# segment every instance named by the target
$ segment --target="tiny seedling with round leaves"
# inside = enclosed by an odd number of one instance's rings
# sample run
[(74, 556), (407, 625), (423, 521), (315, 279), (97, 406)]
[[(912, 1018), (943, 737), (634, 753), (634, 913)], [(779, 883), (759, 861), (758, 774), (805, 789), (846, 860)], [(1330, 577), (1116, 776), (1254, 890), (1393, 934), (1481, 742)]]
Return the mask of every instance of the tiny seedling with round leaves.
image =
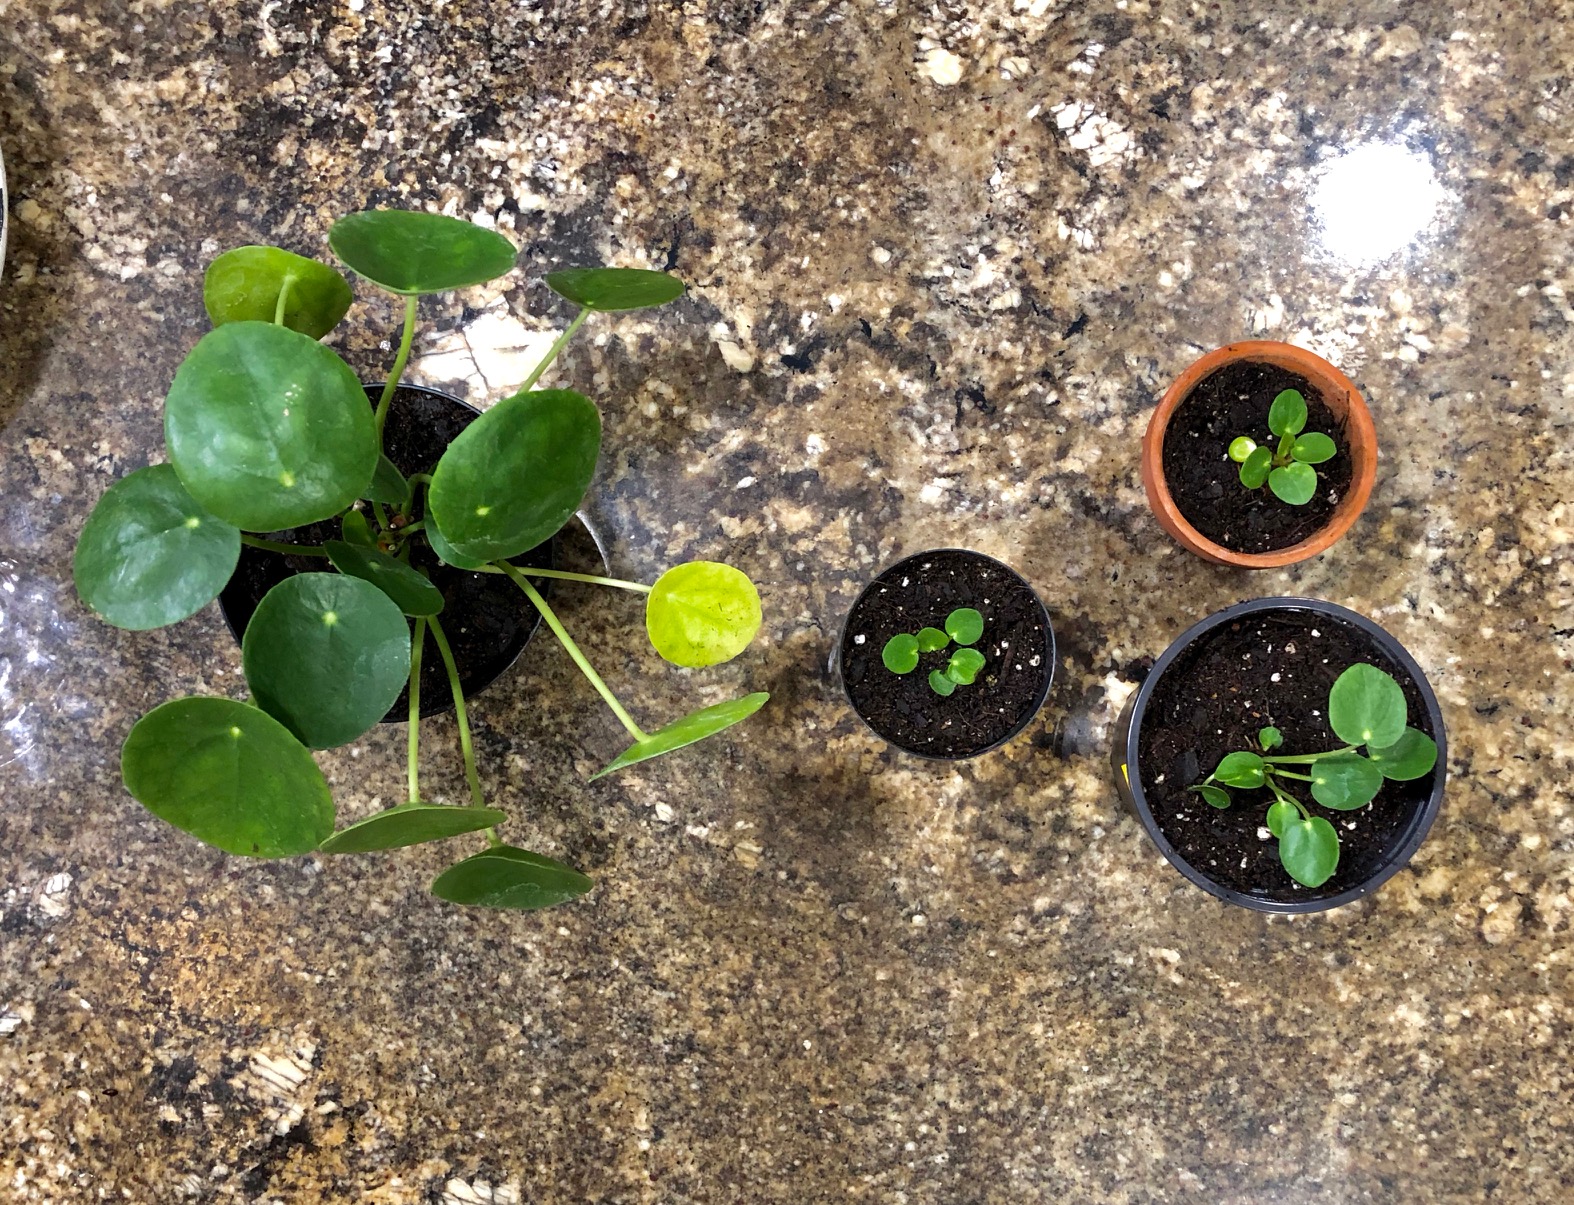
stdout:
[(935, 694), (948, 698), (959, 686), (972, 685), (985, 665), (984, 655), (972, 647), (983, 635), (984, 619), (975, 608), (964, 607), (953, 610), (946, 618), (943, 629), (925, 626), (916, 634), (900, 633), (891, 637), (882, 648), (882, 662), (893, 674), (904, 675), (918, 669), (923, 655), (945, 651), (954, 640), (958, 647), (944, 664), (930, 670), (926, 679)]
[(1275, 447), (1260, 445), (1248, 435), (1238, 436), (1228, 445), (1228, 458), (1239, 465), (1239, 480), (1244, 487), (1255, 490), (1266, 484), (1275, 496), (1289, 505), (1305, 505), (1316, 493), (1318, 477), (1313, 466), (1331, 460), (1338, 451), (1331, 436), (1316, 432), (1304, 433), (1308, 412), (1304, 397), (1298, 390), (1287, 389), (1277, 395), (1270, 407), (1267, 426), (1278, 441)]
[[(492, 281), (514, 269), (515, 247), (497, 231), (428, 212), (373, 210), (342, 217), (329, 232), (330, 247), (355, 274), (401, 299), (405, 321), (391, 372), (374, 407), (350, 366), (320, 340), (341, 322), (353, 300), (349, 281), (330, 265), (276, 247), (244, 246), (217, 257), (205, 276), (204, 305), (213, 324), (180, 365), (165, 401), (167, 463), (136, 470), (107, 490), (83, 529), (73, 562), (78, 593), (91, 609), (115, 626), (141, 631), (182, 621), (216, 598), (233, 574), (243, 543), (273, 553), (321, 557), (324, 571), (289, 575), (260, 600), (242, 638), (242, 663), (251, 701), (198, 697), (167, 702), (136, 722), (122, 748), (123, 779), (130, 793), (155, 814), (227, 853), (261, 857), (388, 850), (480, 831), (488, 847), (446, 870), (431, 886), (436, 896), (459, 904), (536, 909), (583, 895), (592, 882), (570, 866), (500, 841), (494, 829), (506, 819), (483, 795), (459, 674), (440, 618), (445, 597), (412, 562), (412, 550), (424, 543), (449, 566), (510, 577), (634, 740), (595, 777), (684, 748), (745, 720), (769, 699), (763, 692), (704, 707), (649, 733), (638, 725), (576, 645), (531, 580), (551, 577), (644, 594), (646, 632), (655, 651), (671, 664), (702, 669), (742, 654), (762, 625), (760, 598), (748, 575), (726, 564), (698, 560), (669, 568), (653, 585), (507, 563), (553, 536), (576, 512), (594, 474), (602, 439), (600, 414), (588, 398), (570, 390), (534, 387), (589, 315), (634, 310), (676, 300), (685, 286), (667, 273), (598, 267), (553, 273), (546, 284), (579, 311), (516, 393), (493, 406), (450, 443), (432, 472), (406, 479), (382, 449), (383, 427), (413, 346), (420, 297)], [(342, 746), (369, 731), (408, 686), (407, 801), (336, 831), (333, 799), (311, 751)], [(466, 807), (424, 801), (418, 784), (421, 663), (430, 643), (441, 657), (453, 697), (469, 799)], [(316, 546), (266, 538), (273, 533), (335, 519), (341, 538)]]
[(1330, 688), (1327, 715), (1329, 726), (1344, 747), (1308, 754), (1279, 754), (1284, 738), (1278, 727), (1266, 726), (1257, 733), (1257, 749), (1230, 752), (1203, 782), (1190, 788), (1214, 808), (1229, 809), (1233, 801), (1230, 790), (1268, 789), (1272, 798), (1264, 823), (1277, 842), (1281, 864), (1294, 880), (1313, 889), (1325, 883), (1337, 869), (1340, 847), (1337, 831), (1326, 818), (1314, 814), (1289, 791), (1289, 782), (1307, 782), (1314, 802), (1333, 811), (1353, 811), (1371, 804), (1385, 780), (1410, 781), (1432, 772), (1438, 752), (1433, 739), (1407, 723), (1407, 705), (1402, 689), (1392, 676), (1369, 664), (1357, 663), (1344, 670)]

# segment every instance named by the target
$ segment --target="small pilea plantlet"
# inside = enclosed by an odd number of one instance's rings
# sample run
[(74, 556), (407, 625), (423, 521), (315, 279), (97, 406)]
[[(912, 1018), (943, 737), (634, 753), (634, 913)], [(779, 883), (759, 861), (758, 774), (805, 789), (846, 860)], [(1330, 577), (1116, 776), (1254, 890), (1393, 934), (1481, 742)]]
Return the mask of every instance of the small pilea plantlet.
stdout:
[(1244, 790), (1267, 788), (1274, 798), (1266, 813), (1266, 827), (1277, 840), (1281, 864), (1294, 880), (1308, 887), (1319, 887), (1336, 871), (1341, 850), (1337, 831), (1327, 819), (1312, 814), (1285, 786), (1286, 781), (1309, 782), (1311, 795), (1318, 804), (1335, 811), (1352, 811), (1370, 804), (1385, 780), (1405, 781), (1419, 778), (1433, 770), (1437, 755), (1436, 743), (1422, 731), (1406, 725), (1407, 705), (1401, 688), (1392, 676), (1369, 664), (1357, 663), (1343, 671), (1330, 689), (1327, 713), (1329, 726), (1344, 747), (1323, 752), (1285, 755), (1273, 753), (1283, 745), (1283, 735), (1277, 727), (1263, 727), (1257, 735), (1258, 751), (1229, 752), (1203, 783), (1190, 787), (1215, 808), (1225, 809), (1233, 803), (1228, 787)]
[[(235, 570), (242, 545), (322, 560), (324, 571), (289, 575), (260, 600), (241, 640), (249, 702), (200, 696), (164, 703), (135, 723), (122, 749), (123, 779), (130, 793), (153, 813), (220, 850), (259, 857), (383, 850), (480, 831), (489, 846), (439, 875), (431, 890), (452, 903), (536, 909), (584, 894), (592, 882), (566, 864), (501, 842), (494, 828), (505, 819), (483, 796), (458, 669), (441, 620), (445, 597), (410, 560), (418, 543), (455, 568), (509, 576), (633, 739), (593, 778), (683, 748), (741, 722), (768, 701), (763, 691), (701, 709), (649, 733), (636, 722), (576, 645), (530, 579), (554, 577), (644, 594), (646, 632), (657, 653), (680, 667), (708, 667), (734, 658), (751, 643), (763, 619), (758, 593), (745, 573), (724, 564), (697, 560), (668, 569), (653, 585), (508, 563), (549, 539), (572, 518), (593, 477), (603, 436), (599, 411), (579, 392), (533, 387), (591, 313), (633, 310), (672, 301), (684, 293), (682, 281), (661, 272), (597, 268), (553, 272), (545, 283), (580, 310), (519, 389), (470, 423), (447, 447), (432, 472), (406, 479), (382, 451), (383, 428), (413, 346), (420, 296), (482, 284), (514, 269), (516, 250), (502, 234), (464, 221), (422, 212), (378, 210), (344, 216), (330, 229), (329, 246), (358, 275), (403, 300), (404, 324), (391, 372), (374, 407), (352, 368), (321, 342), (352, 305), (351, 285), (329, 265), (274, 247), (241, 247), (218, 257), (205, 275), (204, 304), (215, 328), (198, 341), (175, 375), (164, 405), (168, 463), (138, 469), (111, 486), (86, 522), (74, 556), (75, 585), (86, 604), (112, 625), (140, 631), (180, 622), (216, 598)], [(353, 742), (381, 720), (408, 683), (407, 801), (335, 832), (335, 804), (311, 751)], [(428, 639), (443, 662), (453, 697), (470, 806), (425, 803), (419, 785), (420, 670)], [(266, 537), (334, 519), (343, 538), (315, 546)]]
[(958, 686), (973, 684), (986, 663), (983, 654), (970, 647), (982, 637), (984, 626), (982, 615), (976, 609), (964, 607), (953, 610), (946, 618), (944, 630), (926, 626), (916, 634), (900, 633), (890, 638), (882, 650), (882, 661), (893, 674), (904, 675), (918, 668), (922, 654), (944, 651), (953, 640), (960, 646), (943, 666), (932, 669), (928, 675), (928, 684), (937, 695), (950, 696)]
[(1308, 414), (1304, 397), (1298, 390), (1288, 389), (1278, 394), (1271, 405), (1268, 417), (1269, 430), (1279, 439), (1276, 448), (1260, 446), (1248, 435), (1237, 436), (1228, 447), (1228, 458), (1240, 465), (1239, 478), (1245, 488), (1258, 489), (1265, 483), (1278, 498), (1291, 505), (1305, 505), (1317, 490), (1317, 474), (1312, 466), (1328, 461), (1337, 454), (1336, 444), (1330, 436), (1318, 432), (1303, 433)]

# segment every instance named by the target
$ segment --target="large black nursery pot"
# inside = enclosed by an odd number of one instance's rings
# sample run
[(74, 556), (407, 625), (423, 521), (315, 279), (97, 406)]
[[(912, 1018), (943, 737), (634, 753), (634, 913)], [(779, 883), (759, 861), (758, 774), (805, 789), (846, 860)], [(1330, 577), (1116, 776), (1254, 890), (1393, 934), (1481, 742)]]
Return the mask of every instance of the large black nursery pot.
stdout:
[[(897, 561), (866, 586), (850, 610), (832, 658), (850, 705), (875, 735), (906, 752), (934, 760), (963, 760), (994, 750), (1022, 732), (1041, 709), (1052, 682), (1056, 657), (1055, 638), (1047, 611), (1030, 583), (1011, 567), (991, 557), (966, 549), (945, 548), (926, 551)], [(895, 675), (881, 662), (881, 649), (894, 634), (918, 632), (924, 626), (940, 629), (953, 609), (976, 609), (984, 618), (983, 634), (973, 645), (985, 658), (975, 683), (957, 687), (949, 697), (938, 696), (928, 684), (929, 671), (943, 667), (959, 645), (924, 654), (917, 671)]]
[[(540, 623), (540, 614), (512, 581), (502, 574), (468, 572), (444, 565), (423, 542), (412, 552), (412, 566), (426, 570), (446, 601), (439, 617), (452, 648), (463, 692), (467, 698), (482, 691), (513, 665)], [(405, 476), (432, 472), (445, 449), (481, 412), (455, 396), (425, 387), (401, 383), (391, 403), (384, 433), (384, 452)], [(295, 573), (333, 571), (323, 557), (293, 556), (243, 545), (236, 571), (218, 599), (226, 621), (238, 642), (264, 594)], [(429, 644), (421, 669), (421, 716), (432, 716), (453, 710), (452, 693), (441, 658)], [(270, 539), (288, 543), (317, 544), (341, 537), (338, 522), (331, 521), (269, 534)], [(556, 542), (551, 540), (511, 560), (514, 565), (553, 568)], [(403, 722), (408, 720), (408, 687), (387, 712), (383, 722)], [(375, 406), (384, 386), (366, 384), (367, 397)], [(537, 587), (549, 597), (548, 581)]]
[[(1269, 597), (1244, 602), (1211, 615), (1183, 632), (1159, 658), (1116, 722), (1110, 747), (1114, 786), (1163, 855), (1189, 881), (1227, 902), (1269, 913), (1310, 913), (1336, 908), (1370, 894), (1407, 864), (1426, 836), (1439, 811), (1445, 788), (1447, 750), (1442, 712), (1422, 669), (1392, 635), (1363, 615), (1328, 602), (1294, 597)], [(1429, 774), (1410, 782), (1386, 782), (1374, 801), (1359, 812), (1327, 813), (1341, 833), (1341, 863), (1332, 878), (1316, 889), (1296, 884), (1277, 862), (1277, 847), (1266, 839), (1260, 795), (1237, 796), (1230, 809), (1217, 812), (1195, 795), (1195, 807), (1175, 806), (1181, 791), (1210, 774), (1221, 753), (1204, 750), (1188, 758), (1164, 739), (1171, 724), (1211, 733), (1215, 720), (1194, 702), (1177, 707), (1180, 685), (1200, 681), (1225, 656), (1230, 659), (1224, 694), (1241, 694), (1220, 707), (1264, 709), (1263, 724), (1278, 722), (1271, 700), (1290, 691), (1290, 679), (1303, 678), (1295, 687), (1314, 699), (1314, 680), (1326, 709), (1326, 683), (1355, 660), (1375, 665), (1397, 680), (1406, 695), (1409, 722), (1435, 740), (1438, 760)], [(1278, 639), (1281, 655), (1293, 655), (1295, 667), (1257, 655), (1252, 665), (1229, 643), (1266, 635), (1270, 651)], [(1220, 852), (1232, 834), (1250, 873), (1234, 860), (1209, 856), (1205, 842), (1216, 835)], [(1330, 745), (1299, 750), (1287, 740), (1283, 752), (1312, 752), (1340, 743), (1329, 734)], [(1343, 661), (1323, 642), (1357, 654)], [(1260, 877), (1254, 886), (1239, 881), (1249, 873)], [(1322, 711), (1302, 706), (1315, 718)]]

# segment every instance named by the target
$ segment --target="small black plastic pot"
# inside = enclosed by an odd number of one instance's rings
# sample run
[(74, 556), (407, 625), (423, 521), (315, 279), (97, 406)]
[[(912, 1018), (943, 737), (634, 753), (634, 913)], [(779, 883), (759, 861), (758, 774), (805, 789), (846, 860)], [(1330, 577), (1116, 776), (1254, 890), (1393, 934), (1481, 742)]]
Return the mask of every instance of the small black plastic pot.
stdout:
[[(1367, 617), (1329, 602), (1295, 597), (1272, 597), (1246, 601), (1211, 615), (1183, 632), (1156, 662), (1138, 690), (1128, 701), (1112, 733), (1111, 770), (1116, 789), (1165, 858), (1191, 882), (1227, 902), (1258, 911), (1285, 914), (1313, 913), (1336, 908), (1370, 894), (1406, 865), (1426, 836), (1439, 812), (1445, 788), (1447, 749), (1443, 717), (1435, 695), (1419, 665), (1393, 636)], [(1170, 842), (1151, 809), (1145, 793), (1139, 753), (1142, 728), (1150, 702), (1163, 679), (1199, 639), (1244, 617), (1272, 611), (1301, 611), (1339, 621), (1365, 635), (1371, 645), (1412, 680), (1426, 714), (1426, 724), (1438, 747), (1430, 790), (1388, 840), (1377, 861), (1359, 881), (1324, 895), (1320, 889), (1300, 889), (1296, 898), (1286, 899), (1248, 894), (1220, 883), (1192, 864)]]
[[(441, 563), (425, 543), (417, 543), (410, 563), (427, 571), (446, 601), (440, 619), (453, 651), (463, 693), (467, 698), (482, 691), (513, 665), (539, 625), (540, 614), (511, 580), (500, 574), (466, 572)], [(430, 473), (451, 441), (481, 413), (459, 398), (427, 387), (401, 384), (391, 403), (384, 433), (384, 451), (403, 474)], [(226, 622), (238, 643), (263, 596), (275, 585), (296, 573), (330, 571), (329, 563), (321, 557), (292, 556), (243, 545), (236, 571), (218, 599)], [(430, 716), (453, 711), (452, 694), (441, 658), (430, 644), (421, 669), (421, 716)], [(270, 534), (270, 540), (316, 545), (340, 537), (338, 522), (330, 521)], [(555, 566), (555, 539), (512, 559), (516, 565), (543, 568)], [(403, 722), (408, 720), (408, 687), (388, 711), (383, 722)], [(383, 386), (367, 384), (367, 396), (375, 404)], [(538, 587), (549, 598), (548, 581)]]
[[(960, 761), (994, 750), (1019, 734), (1042, 708), (1053, 678), (1056, 656), (1055, 636), (1046, 610), (1030, 583), (1007, 564), (971, 550), (948, 548), (918, 553), (893, 564), (867, 585), (851, 608), (831, 660), (851, 706), (874, 734), (903, 751), (933, 760)], [(958, 607), (974, 607), (985, 617), (984, 635), (975, 646), (987, 660), (974, 685), (958, 687), (948, 699), (935, 694), (928, 685), (929, 670), (942, 667), (956, 646), (924, 656), (917, 671), (899, 676), (884, 667), (880, 654), (888, 638), (900, 632), (916, 633), (923, 626), (942, 628), (947, 615)]]

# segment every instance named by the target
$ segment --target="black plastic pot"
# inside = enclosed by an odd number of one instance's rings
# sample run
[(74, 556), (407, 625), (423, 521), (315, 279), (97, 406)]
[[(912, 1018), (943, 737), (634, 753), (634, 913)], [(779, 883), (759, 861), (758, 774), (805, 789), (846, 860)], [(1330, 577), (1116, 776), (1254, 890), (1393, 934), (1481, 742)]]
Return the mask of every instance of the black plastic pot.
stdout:
[[(1112, 733), (1111, 768), (1115, 787), (1166, 859), (1191, 882), (1227, 902), (1269, 913), (1310, 913), (1336, 908), (1372, 893), (1407, 863), (1428, 833), (1440, 809), (1445, 787), (1447, 748), (1442, 712), (1422, 670), (1398, 641), (1373, 621), (1351, 610), (1319, 600), (1290, 597), (1272, 597), (1248, 601), (1213, 614), (1189, 628), (1168, 647), (1125, 707)], [(1437, 744), (1437, 763), (1431, 774), (1430, 787), (1391, 834), (1376, 860), (1356, 881), (1331, 890), (1295, 888), (1291, 898), (1240, 891), (1223, 884), (1187, 860), (1171, 842), (1149, 806), (1139, 755), (1143, 726), (1149, 704), (1164, 677), (1199, 639), (1245, 617), (1275, 611), (1308, 612), (1345, 625), (1366, 637), (1380, 657), (1409, 677), (1426, 715), (1424, 725)]]
[[(1047, 612), (1030, 583), (1012, 568), (991, 557), (965, 549), (936, 549), (910, 556), (888, 567), (866, 587), (850, 609), (832, 659), (850, 705), (875, 735), (906, 752), (934, 760), (960, 761), (996, 749), (1021, 732), (1041, 709), (1053, 679), (1056, 656), (1054, 632)], [(939, 697), (927, 685), (928, 670), (941, 667), (955, 647), (925, 656), (918, 670), (899, 677), (885, 668), (879, 657), (887, 639), (901, 631), (915, 633), (923, 626), (941, 627), (952, 609), (967, 606), (981, 611), (985, 621), (984, 634), (975, 647), (986, 656), (986, 665), (974, 685), (960, 687), (948, 698)], [(1003, 698), (1010, 704), (1004, 713), (986, 705)]]
[[(466, 572), (441, 563), (423, 542), (414, 549), (411, 564), (426, 570), (446, 600), (440, 619), (454, 654), (463, 693), (467, 698), (482, 691), (513, 665), (537, 628), (541, 616), (512, 581), (500, 574)], [(403, 474), (430, 473), (448, 445), (481, 412), (454, 396), (420, 386), (400, 385), (391, 404), (384, 434), (384, 451)], [(238, 642), (262, 597), (276, 584), (295, 573), (331, 570), (324, 558), (294, 556), (243, 546), (237, 569), (218, 600), (227, 623)], [(428, 642), (421, 670), (421, 716), (432, 716), (453, 710), (452, 693), (436, 647)], [(269, 539), (314, 545), (340, 537), (338, 523), (331, 521), (270, 534)], [(553, 568), (556, 542), (551, 540), (511, 560), (515, 565)], [(409, 718), (407, 688), (386, 714), (383, 722), (404, 722)], [(373, 404), (381, 393), (382, 385), (365, 385)], [(548, 581), (537, 586), (549, 598)]]

